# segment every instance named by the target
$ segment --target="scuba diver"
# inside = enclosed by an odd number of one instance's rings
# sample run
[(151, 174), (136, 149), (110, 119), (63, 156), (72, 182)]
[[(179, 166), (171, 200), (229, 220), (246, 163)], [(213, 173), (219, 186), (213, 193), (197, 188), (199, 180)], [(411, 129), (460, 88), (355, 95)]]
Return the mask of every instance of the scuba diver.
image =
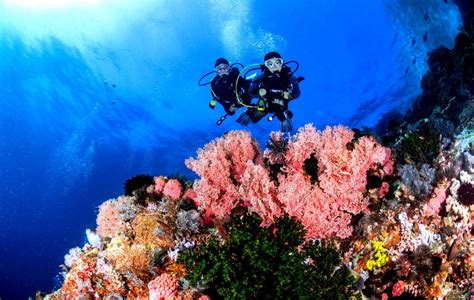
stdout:
[[(218, 58), (215, 63), (215, 70), (203, 76), (199, 82), (199, 86), (210, 84), (212, 99), (209, 103), (209, 108), (214, 109), (217, 103), (221, 104), (226, 113), (215, 123), (220, 126), (227, 116), (234, 115), (236, 110), (241, 107), (250, 103), (251, 98), (248, 92), (250, 85), (248, 81), (240, 76), (240, 72), (238, 68), (231, 65), (229, 63), (225, 58)], [(201, 80), (208, 75), (214, 73), (214, 72), (218, 74), (212, 79), (212, 81), (205, 84), (201, 84)]]
[(263, 73), (258, 81), (250, 88), (249, 93), (251, 98), (255, 97), (259, 98), (257, 107), (250, 107), (244, 113), (240, 115), (237, 121), (243, 125), (247, 125), (251, 120), (254, 124), (266, 115), (271, 114), (267, 119), (271, 122), (275, 116), (280, 120), (280, 130), (283, 132), (288, 132), (292, 130), (292, 120), (293, 114), (288, 108), (288, 103), (300, 96), (299, 82), (303, 80), (303, 77), (296, 78), (293, 71), (284, 63), (280, 54), (276, 52), (268, 52), (264, 58), (264, 65), (260, 66)]

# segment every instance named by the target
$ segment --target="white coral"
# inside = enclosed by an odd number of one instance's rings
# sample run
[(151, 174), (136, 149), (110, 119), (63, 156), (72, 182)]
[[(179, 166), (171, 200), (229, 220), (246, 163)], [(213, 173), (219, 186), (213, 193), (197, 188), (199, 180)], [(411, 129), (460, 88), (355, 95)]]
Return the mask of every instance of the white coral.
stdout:
[(71, 268), (72, 264), (81, 257), (82, 251), (79, 247), (74, 247), (76, 248), (71, 248), (68, 253), (64, 257), (65, 260), (64, 263), (68, 268)]
[(86, 234), (88, 242), (92, 247), (99, 249), (101, 249), (101, 240), (100, 236), (96, 234), (93, 230), (89, 229), (86, 229)]
[(401, 226), (401, 234), (402, 238), (399, 247), (399, 251), (400, 253), (406, 250), (413, 251), (420, 245), (425, 245), (431, 248), (437, 248), (441, 242), (441, 236), (428, 230), (428, 228), (423, 224), (419, 223), (418, 227), (420, 231), (419, 233), (413, 230), (415, 220), (409, 220), (407, 216), (406, 212), (401, 212), (398, 216)]

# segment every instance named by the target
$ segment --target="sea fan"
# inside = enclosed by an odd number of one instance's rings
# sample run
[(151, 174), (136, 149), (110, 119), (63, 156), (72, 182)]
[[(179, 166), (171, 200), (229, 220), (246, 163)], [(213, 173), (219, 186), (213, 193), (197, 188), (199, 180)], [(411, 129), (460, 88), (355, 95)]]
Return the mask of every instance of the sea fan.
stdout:
[(125, 195), (129, 196), (133, 196), (133, 192), (141, 188), (149, 186), (154, 184), (154, 180), (152, 176), (145, 174), (141, 174), (127, 179), (124, 185)]

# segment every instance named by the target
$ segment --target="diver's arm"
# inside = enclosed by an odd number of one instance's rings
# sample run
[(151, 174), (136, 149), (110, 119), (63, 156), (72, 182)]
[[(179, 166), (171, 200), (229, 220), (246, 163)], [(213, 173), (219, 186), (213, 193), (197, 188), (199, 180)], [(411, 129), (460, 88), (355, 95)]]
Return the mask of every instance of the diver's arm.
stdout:
[(210, 88), (211, 97), (212, 97), (211, 101), (209, 103), (209, 108), (214, 109), (216, 105), (216, 102), (222, 103), (221, 102), (216, 93), (218, 93), (218, 88), (217, 83), (218, 85), (218, 80), (215, 78), (214, 78), (211, 83)]
[(294, 76), (293, 75), (290, 79), (291, 86), (290, 91), (290, 100), (296, 99), (300, 97), (300, 92), (299, 83), (296, 77)]

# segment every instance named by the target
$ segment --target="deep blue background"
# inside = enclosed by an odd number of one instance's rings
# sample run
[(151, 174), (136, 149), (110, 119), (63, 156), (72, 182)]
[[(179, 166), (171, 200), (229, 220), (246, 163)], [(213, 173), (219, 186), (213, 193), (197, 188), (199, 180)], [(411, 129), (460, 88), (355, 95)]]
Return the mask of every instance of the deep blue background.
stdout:
[[(411, 1), (407, 0), (363, 1), (342, 0), (326, 1), (222, 1), (218, 0), (186, 1), (136, 1), (125, 4), (107, 0), (88, 1), (96, 4), (30, 8), (4, 0), (0, 5), (0, 299), (25, 299), (39, 289), (50, 292), (64, 256), (70, 248), (84, 244), (85, 228), (94, 228), (98, 204), (122, 194), (124, 180), (137, 174), (168, 175), (179, 173), (196, 178), (184, 165), (184, 159), (195, 154), (196, 149), (230, 129), (245, 129), (229, 117), (220, 128), (215, 125), (223, 110), (208, 110), (209, 91), (196, 85), (201, 75), (211, 70), (217, 57), (223, 56), (246, 65), (259, 62), (267, 51), (277, 50), (287, 59), (301, 62), (298, 74), (307, 78), (301, 85), (302, 97), (291, 103), (295, 128), (313, 122), (318, 128), (340, 123), (355, 127), (375, 125), (383, 113), (393, 109), (404, 111), (420, 91), (419, 82), (426, 69), (426, 53), (441, 44), (450, 47), (460, 26), (460, 17), (456, 6), (436, 0)], [(263, 144), (270, 131), (278, 129), (278, 123), (264, 121), (247, 128)], [(421, 40), (426, 31), (428, 42)]]

